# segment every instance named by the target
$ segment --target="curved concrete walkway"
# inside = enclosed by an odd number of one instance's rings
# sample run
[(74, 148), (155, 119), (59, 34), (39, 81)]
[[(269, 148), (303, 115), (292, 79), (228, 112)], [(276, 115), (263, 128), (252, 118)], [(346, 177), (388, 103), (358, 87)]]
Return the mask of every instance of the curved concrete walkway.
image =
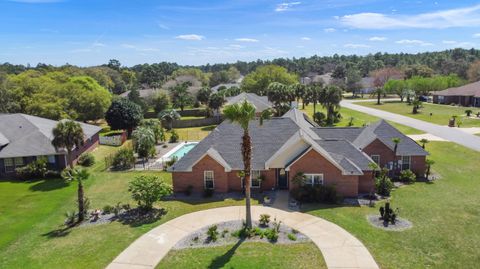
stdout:
[[(245, 206), (233, 206), (199, 211), (181, 216), (165, 223), (153, 229), (139, 238), (120, 254), (107, 268), (111, 269), (128, 268), (154, 268), (160, 261), (177, 242), (187, 235), (203, 227), (225, 221), (245, 219)], [(289, 212), (269, 207), (252, 206), (252, 219), (259, 219), (260, 214), (268, 214), (290, 227), (298, 230), (308, 236), (320, 249), (328, 268), (379, 268), (367, 249), (359, 240), (340, 227), (326, 220), (307, 214), (296, 212)]]

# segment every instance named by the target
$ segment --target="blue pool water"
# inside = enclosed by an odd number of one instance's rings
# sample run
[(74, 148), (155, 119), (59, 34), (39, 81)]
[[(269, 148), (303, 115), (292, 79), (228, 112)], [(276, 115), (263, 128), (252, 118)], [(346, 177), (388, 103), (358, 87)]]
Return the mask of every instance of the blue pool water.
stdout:
[(170, 157), (171, 158), (172, 158), (176, 157), (177, 159), (178, 160), (188, 153), (189, 151), (195, 147), (197, 143), (189, 143), (185, 144), (180, 148), (173, 153)]

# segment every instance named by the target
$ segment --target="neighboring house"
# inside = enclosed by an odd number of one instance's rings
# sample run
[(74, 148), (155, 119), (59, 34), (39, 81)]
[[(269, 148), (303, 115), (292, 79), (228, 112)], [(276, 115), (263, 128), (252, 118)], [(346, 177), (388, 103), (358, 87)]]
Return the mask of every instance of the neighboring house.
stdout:
[[(24, 166), (40, 157), (46, 157), (48, 161), (48, 168), (54, 170), (61, 170), (68, 165), (66, 150), (62, 149), (56, 150), (52, 144), (53, 136), (52, 131), (59, 122), (43, 118), (22, 114), (0, 114), (0, 177), (15, 176), (15, 169)], [(92, 150), (98, 145), (100, 127), (83, 123), (80, 123), (83, 129), (85, 136), (85, 141), (83, 146), (74, 150), (71, 157), (74, 163), (76, 163), (80, 155), (84, 152)]]
[(472, 83), (463, 86), (452, 88), (447, 89), (442, 91), (438, 91), (433, 93), (433, 103), (440, 104), (455, 104), (459, 105), (466, 106), (480, 107), (480, 81)]
[(361, 80), (360, 85), (361, 83), (361, 88), (358, 92), (358, 93), (363, 94), (370, 94), (375, 91), (374, 80), (374, 78), (372, 77), (363, 77)]
[(332, 81), (332, 73), (327, 73), (320, 75), (319, 74), (314, 72), (310, 72), (307, 76), (301, 78), (300, 81), (302, 84), (307, 85), (311, 84), (312, 83), (321, 83), (325, 85), (330, 85)]
[[(368, 165), (374, 161), (383, 167), (392, 167), (392, 160), (400, 160), (400, 169), (410, 169), (422, 177), (425, 169), (425, 159), (428, 154), (421, 146), (383, 120), (369, 126), (361, 128), (348, 127), (342, 128), (326, 128), (316, 127), (307, 116), (297, 109), (292, 109), (283, 116), (266, 121), (260, 126), (258, 121), (251, 121), (250, 126), (250, 133), (252, 140), (252, 188), (267, 190), (274, 188), (291, 189), (296, 187), (292, 180), (297, 173), (302, 172), (306, 175), (309, 184), (318, 184), (333, 185), (339, 194), (345, 197), (353, 197), (363, 193), (368, 193), (374, 190), (373, 172)], [(225, 121), (221, 124), (187, 154), (168, 169), (173, 175), (174, 192), (183, 191), (192, 186), (194, 191), (201, 191), (206, 188), (213, 188), (217, 192), (242, 191), (244, 182), (238, 176), (243, 167), (241, 144), (243, 132), (240, 126)], [(401, 139), (397, 149), (397, 156), (394, 156), (394, 145), (391, 141), (395, 136)]]
[(224, 107), (228, 105), (232, 105), (233, 104), (242, 102), (246, 100), (253, 105), (256, 109), (256, 113), (258, 114), (267, 109), (271, 109), (275, 106), (269, 101), (267, 96), (260, 96), (254, 93), (247, 93), (243, 92), (239, 94), (239, 95), (231, 97), (226, 97), (226, 102), (224, 105)]

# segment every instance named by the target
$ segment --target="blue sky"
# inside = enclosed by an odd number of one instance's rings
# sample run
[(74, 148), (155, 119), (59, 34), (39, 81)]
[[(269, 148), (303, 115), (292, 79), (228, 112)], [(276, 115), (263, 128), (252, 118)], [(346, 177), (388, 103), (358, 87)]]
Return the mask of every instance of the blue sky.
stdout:
[(23, 64), (40, 62), (58, 65), (67, 63), (85, 66), (105, 63), (112, 58), (116, 58), (126, 65), (167, 61), (196, 65), (210, 63), (232, 62), (240, 60), (270, 59), (280, 57), (297, 57), (317, 55), (348, 54), (366, 54), (372, 52), (415, 52), (440, 50), (457, 47), (480, 48), (480, 1), (409, 1), (339, 0), (311, 1), (307, 0), (279, 1), (264, 0), (200, 1), (196, 0), (180, 1), (112, 0), (0, 0), (0, 61)]

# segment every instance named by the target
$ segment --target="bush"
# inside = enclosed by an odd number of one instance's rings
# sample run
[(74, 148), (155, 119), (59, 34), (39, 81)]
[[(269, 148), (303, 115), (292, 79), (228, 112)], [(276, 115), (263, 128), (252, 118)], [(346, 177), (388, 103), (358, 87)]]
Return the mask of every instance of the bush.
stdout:
[(188, 185), (184, 192), (184, 193), (186, 196), (190, 196), (191, 195), (193, 190), (193, 186), (192, 185)]
[(109, 205), (105, 205), (102, 210), (103, 213), (105, 214), (109, 214), (113, 212), (114, 208), (114, 207)]
[(79, 157), (78, 164), (85, 167), (89, 167), (93, 165), (95, 162), (95, 157), (90, 153), (84, 153)]
[(173, 129), (171, 131), (171, 135), (169, 141), (171, 143), (176, 143), (178, 141), (179, 137), (178, 133)]
[(273, 228), (269, 228), (271, 229), (266, 229), (264, 233), (266, 238), (272, 242), (276, 242), (278, 239), (279, 235), (277, 230)]
[(219, 233), (218, 233), (217, 229), (217, 225), (212, 225), (214, 226), (209, 227), (207, 232), (208, 238), (211, 241), (216, 242), (218, 238)]
[(386, 176), (385, 176), (381, 178), (377, 178), (376, 181), (375, 185), (376, 187), (377, 193), (384, 196), (390, 196), (391, 190), (392, 190), (394, 185), (393, 184), (390, 178)]
[(117, 170), (125, 170), (133, 168), (134, 164), (136, 160), (133, 150), (128, 148), (122, 148), (116, 152), (113, 158), (112, 163), (113, 168)]
[(288, 239), (290, 239), (292, 241), (296, 241), (297, 239), (297, 237), (293, 234), (288, 234)]
[(416, 180), (416, 176), (411, 170), (407, 169), (408, 170), (402, 170), (400, 173), (400, 180), (407, 183), (414, 183)]
[(206, 198), (212, 197), (214, 193), (214, 190), (212, 189), (204, 189), (203, 197), (204, 196)]
[(259, 221), (261, 226), (265, 226), (264, 227), (268, 226), (268, 225), (270, 221), (270, 215), (266, 214), (261, 214), (260, 217)]
[(29, 179), (38, 178), (46, 178), (49, 173), (48, 174), (47, 163), (47, 159), (45, 158), (39, 158), (34, 161), (30, 163), (23, 167), (17, 168), (16, 171), (17, 177), (18, 177), (25, 180)]
[(311, 202), (332, 203), (336, 203), (338, 199), (338, 194), (337, 196), (336, 190), (334, 186), (317, 185), (313, 186), (309, 185), (303, 185), (291, 191), (291, 195), (297, 200), (301, 202)]
[(163, 180), (156, 176), (151, 175), (151, 176), (142, 175), (137, 177), (129, 183), (128, 191), (132, 193), (132, 197), (138, 204), (139, 208), (146, 210), (151, 210), (153, 207), (153, 203), (161, 200), (161, 198), (172, 193), (172, 186), (164, 182)]

